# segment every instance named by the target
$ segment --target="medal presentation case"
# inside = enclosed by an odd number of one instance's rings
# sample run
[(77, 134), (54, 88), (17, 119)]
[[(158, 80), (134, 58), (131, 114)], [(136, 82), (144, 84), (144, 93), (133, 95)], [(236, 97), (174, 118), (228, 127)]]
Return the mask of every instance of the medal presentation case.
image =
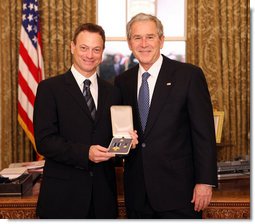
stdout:
[(110, 144), (108, 148), (109, 152), (121, 155), (125, 155), (129, 153), (132, 143), (132, 139), (129, 133), (129, 131), (133, 131), (133, 124), (132, 107), (130, 106), (111, 106), (111, 117), (112, 127), (113, 137)]

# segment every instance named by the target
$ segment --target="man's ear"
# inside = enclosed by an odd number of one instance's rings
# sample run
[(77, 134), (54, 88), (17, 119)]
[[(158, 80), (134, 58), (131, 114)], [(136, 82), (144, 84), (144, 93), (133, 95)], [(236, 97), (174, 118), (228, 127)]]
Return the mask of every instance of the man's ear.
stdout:
[(71, 41), (71, 53), (73, 54), (74, 53), (75, 45), (73, 41)]
[(162, 36), (160, 39), (160, 49), (162, 49), (164, 44), (165, 36)]
[(128, 46), (131, 51), (132, 51), (131, 45), (128, 39), (127, 43), (128, 41)]

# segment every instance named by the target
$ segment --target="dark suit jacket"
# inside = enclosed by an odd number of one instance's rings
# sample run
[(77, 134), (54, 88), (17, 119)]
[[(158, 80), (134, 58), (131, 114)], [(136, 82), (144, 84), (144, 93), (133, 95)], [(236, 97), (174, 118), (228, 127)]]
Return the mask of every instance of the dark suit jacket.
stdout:
[(145, 191), (153, 208), (158, 211), (164, 211), (181, 208), (187, 206), (192, 199), (194, 185), (197, 183), (203, 183), (217, 186), (217, 172), (216, 147), (214, 127), (213, 112), (210, 97), (205, 78), (201, 69), (195, 66), (171, 60), (163, 56), (163, 62), (155, 87), (152, 99), (146, 127), (144, 134), (142, 133), (137, 102), (137, 83), (138, 65), (132, 68), (115, 79), (115, 85), (120, 88), (123, 99), (123, 104), (131, 105), (133, 109), (134, 124), (139, 136), (139, 144), (137, 148), (131, 151), (125, 162), (125, 171), (124, 175), (125, 187), (125, 196), (127, 209), (142, 209), (145, 195)]
[(112, 136), (110, 116), (110, 105), (117, 104), (119, 95), (114, 87), (99, 78), (98, 79), (98, 105), (95, 123), (92, 119), (84, 98), (70, 70), (67, 73), (42, 81), (38, 87), (34, 110), (34, 125), (36, 145), (38, 152), (44, 156), (46, 161), (44, 169), (43, 178), (37, 208), (37, 213), (40, 217), (51, 218), (84, 218), (88, 211), (92, 199), (93, 201), (97, 218), (115, 218), (117, 214), (116, 191), (114, 165), (111, 161), (103, 162), (96, 164), (89, 161), (88, 156), (89, 147), (94, 144), (98, 144), (108, 148)]

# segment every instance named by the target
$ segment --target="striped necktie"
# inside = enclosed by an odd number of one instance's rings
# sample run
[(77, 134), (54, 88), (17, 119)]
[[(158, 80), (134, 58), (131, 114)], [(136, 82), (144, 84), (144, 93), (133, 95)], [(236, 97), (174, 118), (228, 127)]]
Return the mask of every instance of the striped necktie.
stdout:
[(96, 109), (93, 98), (91, 94), (90, 88), (91, 82), (89, 79), (86, 79), (84, 82), (83, 90), (83, 94), (86, 101), (88, 107), (91, 113), (91, 115), (93, 119), (94, 120), (95, 120), (96, 110)]
[(149, 78), (150, 74), (148, 72), (144, 72), (142, 76), (142, 83), (139, 91), (138, 102), (139, 111), (141, 123), (143, 131), (145, 130), (147, 119), (149, 111), (149, 88), (147, 80)]

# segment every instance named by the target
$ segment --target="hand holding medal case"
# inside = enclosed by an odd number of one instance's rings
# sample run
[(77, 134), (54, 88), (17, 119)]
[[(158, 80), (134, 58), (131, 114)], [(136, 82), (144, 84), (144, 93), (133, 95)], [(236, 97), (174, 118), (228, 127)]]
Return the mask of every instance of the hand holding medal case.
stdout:
[(125, 155), (129, 153), (132, 143), (132, 139), (129, 133), (129, 131), (133, 131), (133, 126), (132, 107), (130, 106), (111, 106), (111, 117), (112, 127), (113, 137), (111, 142), (108, 148), (109, 152), (122, 155)]

